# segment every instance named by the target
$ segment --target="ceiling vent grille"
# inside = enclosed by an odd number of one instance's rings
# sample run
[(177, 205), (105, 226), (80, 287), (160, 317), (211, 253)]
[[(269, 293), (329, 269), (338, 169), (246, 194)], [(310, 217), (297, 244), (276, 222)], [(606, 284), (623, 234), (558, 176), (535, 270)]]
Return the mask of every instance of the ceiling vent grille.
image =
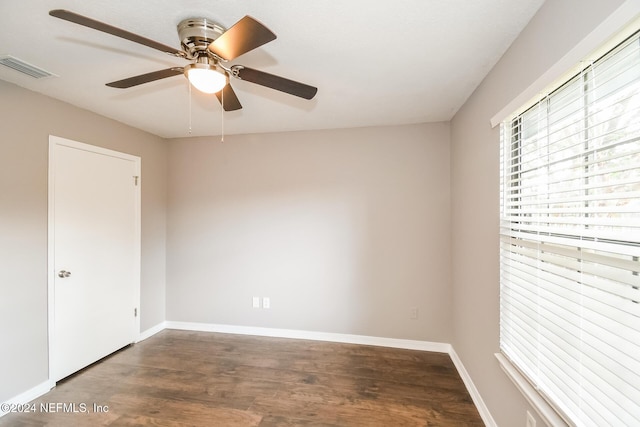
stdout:
[(0, 65), (5, 66), (21, 73), (32, 77), (37, 79), (49, 77), (56, 76), (56, 75), (33, 65), (23, 61), (15, 57), (9, 55), (0, 56)]

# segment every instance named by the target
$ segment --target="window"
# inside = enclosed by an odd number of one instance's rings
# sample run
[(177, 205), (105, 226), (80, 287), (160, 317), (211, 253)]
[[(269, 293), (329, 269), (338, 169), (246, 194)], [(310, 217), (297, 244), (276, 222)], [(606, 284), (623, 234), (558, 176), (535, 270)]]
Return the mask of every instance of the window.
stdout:
[(500, 287), (500, 344), (502, 352), (566, 421), (578, 425), (640, 425), (640, 60), (640, 41), (637, 33), (601, 58), (585, 66), (581, 72), (531, 107), (501, 126)]

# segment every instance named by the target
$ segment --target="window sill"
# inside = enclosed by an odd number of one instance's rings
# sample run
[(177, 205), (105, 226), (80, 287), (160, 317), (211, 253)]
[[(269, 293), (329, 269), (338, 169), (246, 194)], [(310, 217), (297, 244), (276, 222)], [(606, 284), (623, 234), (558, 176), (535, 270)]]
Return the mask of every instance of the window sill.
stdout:
[(494, 353), (497, 359), (501, 368), (522, 394), (540, 417), (548, 426), (557, 427), (565, 427), (568, 425), (564, 420), (554, 409), (535, 389), (502, 353)]

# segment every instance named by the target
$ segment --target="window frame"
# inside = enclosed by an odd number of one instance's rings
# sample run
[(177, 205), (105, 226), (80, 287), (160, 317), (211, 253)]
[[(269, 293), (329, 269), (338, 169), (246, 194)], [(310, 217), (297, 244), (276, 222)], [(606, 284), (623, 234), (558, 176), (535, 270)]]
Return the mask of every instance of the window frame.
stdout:
[[(515, 162), (512, 158), (518, 158), (522, 155), (523, 144), (522, 131), (524, 114), (534, 108), (539, 108), (544, 103), (548, 113), (550, 99), (557, 92), (577, 78), (579, 86), (588, 84), (590, 68), (592, 69), (593, 63), (583, 68), (533, 105), (502, 123), (500, 131), (501, 136), (500, 211), (501, 224), (500, 229), (500, 235), (503, 236), (503, 222), (505, 205), (505, 200), (516, 201), (521, 200), (519, 190), (505, 187), (504, 174), (504, 169), (510, 169), (508, 174), (518, 176), (517, 181), (522, 182), (520, 178), (522, 173), (521, 162)], [(495, 355), (503, 369), (530, 402), (550, 425), (559, 425), (565, 423), (572, 424), (573, 422), (552, 400), (539, 390), (535, 384), (504, 352), (502, 346), (502, 331), (501, 333), (500, 344), (501, 352)], [(591, 163), (590, 156), (595, 153), (588, 145), (591, 141), (588, 135), (589, 127), (585, 125), (585, 146), (581, 152), (585, 168)], [(584, 105), (580, 111), (585, 120), (589, 115), (589, 102), (586, 98), (589, 94), (589, 90), (584, 90), (582, 97)], [(572, 233), (563, 235), (563, 237), (580, 241), (590, 240), (594, 243), (598, 239)], [(608, 243), (638, 246), (639, 243), (632, 240), (615, 240)], [(507, 145), (511, 154), (508, 166), (502, 155), (503, 145)], [(502, 304), (501, 303), (500, 323), (501, 329), (503, 322)], [(516, 219), (508, 222), (510, 226), (520, 223)], [(503, 296), (502, 277), (501, 272), (501, 286), (500, 295), (502, 300)], [(532, 231), (521, 230), (525, 233), (538, 234)], [(630, 37), (638, 37), (639, 30)], [(638, 276), (638, 271), (632, 271), (633, 275)], [(638, 257), (634, 256), (632, 261), (638, 261)], [(515, 187), (512, 180), (509, 187)], [(500, 254), (502, 266), (502, 248)], [(588, 175), (583, 178), (588, 182)], [(582, 250), (577, 244), (578, 251)], [(601, 57), (606, 57), (608, 52)]]

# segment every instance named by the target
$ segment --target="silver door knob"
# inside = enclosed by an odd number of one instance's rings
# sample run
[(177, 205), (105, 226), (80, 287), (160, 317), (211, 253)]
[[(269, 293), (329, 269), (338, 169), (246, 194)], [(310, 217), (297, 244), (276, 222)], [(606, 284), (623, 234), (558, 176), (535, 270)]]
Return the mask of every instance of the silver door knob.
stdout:
[(62, 278), (66, 278), (70, 277), (71, 273), (71, 272), (63, 270), (61, 270), (58, 274), (59, 277)]

